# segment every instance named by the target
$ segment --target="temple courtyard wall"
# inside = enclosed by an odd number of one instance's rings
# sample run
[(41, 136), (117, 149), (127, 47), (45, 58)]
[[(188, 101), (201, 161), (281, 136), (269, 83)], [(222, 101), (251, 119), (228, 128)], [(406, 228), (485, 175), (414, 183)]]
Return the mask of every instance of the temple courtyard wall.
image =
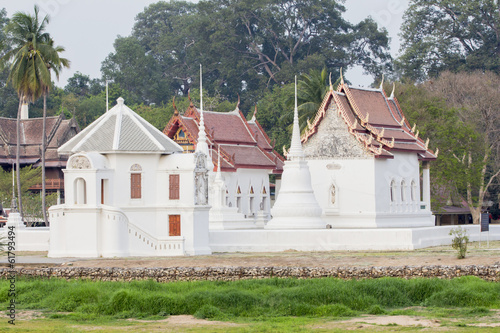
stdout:
[[(458, 226), (441, 226), (437, 227), (407, 228), (343, 229), (293, 230), (209, 230), (209, 242), (212, 252), (276, 252), (289, 250), (304, 251), (334, 251), (338, 250), (365, 251), (391, 251), (398, 250), (405, 251), (435, 246), (451, 244), (452, 236), (449, 235), (450, 230)], [(16, 251), (49, 251), (49, 228), (25, 228), (16, 230)], [(490, 225), (490, 231), (480, 233), (480, 225), (464, 225), (460, 227), (467, 230), (470, 241), (500, 240), (500, 225)], [(6, 236), (7, 229), (3, 227), (0, 231), (0, 236)], [(173, 253), (169, 255), (183, 255), (179, 253)]]

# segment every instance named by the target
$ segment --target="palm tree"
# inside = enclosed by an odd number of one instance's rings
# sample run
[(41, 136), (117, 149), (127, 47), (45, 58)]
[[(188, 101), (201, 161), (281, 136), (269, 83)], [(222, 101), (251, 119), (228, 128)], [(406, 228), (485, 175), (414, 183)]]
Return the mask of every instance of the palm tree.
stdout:
[(329, 88), (328, 79), (328, 74), (325, 67), (321, 71), (317, 70), (310, 70), (309, 74), (302, 74), (301, 78), (298, 82), (298, 97), (297, 95), (298, 103), (299, 119), (301, 126), (301, 130), (303, 130), (307, 124), (307, 119), (314, 119), (315, 116), (322, 102), (325, 95)]
[[(49, 72), (49, 78), (51, 70), (56, 74), (56, 78), (59, 79), (60, 70), (64, 67), (69, 68), (69, 59), (59, 57), (59, 53), (65, 51), (62, 46), (53, 47), (53, 39), (50, 39), (48, 43), (41, 46), (44, 52), (41, 53), (45, 56), (45, 63)], [(42, 208), (45, 226), (49, 225), (46, 212), (46, 196), (45, 167), (46, 139), (46, 120), (47, 96), (49, 93), (51, 85), (42, 84), (43, 104), (43, 119), (42, 142), (42, 150), (41, 154), (42, 164)]]
[[(22, 105), (25, 103), (33, 102), (41, 96), (47, 94), (51, 83), (51, 79), (50, 70), (55, 68), (57, 74), (62, 65), (67, 64), (67, 60), (61, 61), (57, 53), (63, 49), (59, 47), (54, 48), (52, 39), (49, 34), (44, 31), (49, 21), (48, 15), (40, 21), (38, 16), (39, 10), (35, 5), (33, 17), (27, 13), (18, 12), (14, 14), (6, 29), (7, 35), (13, 48), (2, 58), (3, 62), (12, 60), (8, 81), (12, 83), (18, 94), (19, 98), (19, 104), (16, 129), (17, 133), (16, 166), (17, 170), (20, 170), (20, 117)], [(18, 171), (17, 175), (17, 182), (19, 202), (19, 209), (22, 215), (21, 185), (20, 182), (20, 174)], [(44, 169), (45, 130), (44, 129), (42, 144), (42, 164)], [(45, 122), (45, 112), (46, 106), (44, 106), (44, 124)], [(43, 182), (46, 180), (43, 176)]]

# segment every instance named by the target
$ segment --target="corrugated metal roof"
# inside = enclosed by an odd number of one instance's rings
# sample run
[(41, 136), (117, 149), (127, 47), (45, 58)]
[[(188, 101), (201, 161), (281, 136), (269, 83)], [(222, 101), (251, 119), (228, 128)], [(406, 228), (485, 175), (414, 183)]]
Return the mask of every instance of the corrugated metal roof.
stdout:
[(118, 104), (57, 150), (61, 153), (94, 152), (106, 153), (113, 152), (156, 152), (167, 154), (178, 152), (182, 152), (182, 148), (176, 143), (158, 130), (125, 105), (123, 98), (118, 98)]

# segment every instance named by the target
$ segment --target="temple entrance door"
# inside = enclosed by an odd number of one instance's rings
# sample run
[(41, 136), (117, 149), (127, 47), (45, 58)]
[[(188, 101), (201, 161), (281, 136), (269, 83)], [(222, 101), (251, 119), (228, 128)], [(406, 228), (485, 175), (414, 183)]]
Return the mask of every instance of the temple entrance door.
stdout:
[(169, 236), (179, 236), (181, 235), (180, 224), (180, 215), (169, 215)]

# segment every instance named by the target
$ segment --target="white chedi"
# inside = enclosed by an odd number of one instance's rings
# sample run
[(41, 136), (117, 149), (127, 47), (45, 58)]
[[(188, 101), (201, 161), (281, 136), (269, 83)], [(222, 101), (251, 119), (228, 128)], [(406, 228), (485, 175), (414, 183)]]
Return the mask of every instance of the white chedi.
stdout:
[(291, 145), (283, 170), (281, 187), (279, 191), (277, 199), (274, 206), (271, 210), (272, 218), (265, 227), (267, 229), (314, 229), (325, 228), (326, 225), (321, 218), (322, 210), (317, 201), (314, 194), (311, 183), (311, 177), (310, 173), (301, 144), (298, 116), (297, 103), (297, 88), (295, 83), (295, 103), (293, 131)]

